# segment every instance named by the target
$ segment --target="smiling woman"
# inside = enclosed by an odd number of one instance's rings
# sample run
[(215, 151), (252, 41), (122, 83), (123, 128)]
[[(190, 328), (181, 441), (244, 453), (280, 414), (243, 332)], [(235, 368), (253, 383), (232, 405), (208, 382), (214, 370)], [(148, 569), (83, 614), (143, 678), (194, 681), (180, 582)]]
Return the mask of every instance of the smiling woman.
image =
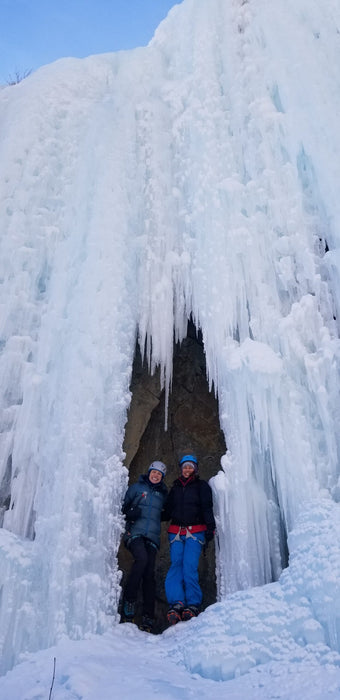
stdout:
[(161, 524), (161, 516), (167, 495), (167, 489), (163, 481), (166, 474), (166, 467), (164, 463), (156, 460), (151, 463), (146, 474), (140, 476), (138, 482), (129, 487), (125, 496), (123, 507), (123, 512), (126, 517), (126, 529), (124, 537), (124, 543), (134, 559), (125, 588), (122, 615), (122, 622), (135, 622), (138, 592), (142, 583), (143, 597), (143, 611), (142, 620), (139, 626), (141, 630), (152, 632), (154, 625), (156, 588), (155, 575), (155, 562), (157, 552), (160, 546)]
[(168, 529), (171, 558), (171, 565), (166, 578), (165, 585), (167, 599), (170, 606), (167, 614), (168, 624), (176, 624), (181, 620), (186, 621), (199, 614), (203, 596), (199, 581), (198, 565), (201, 553), (213, 538), (215, 530), (215, 521), (213, 511), (213, 502), (211, 488), (207, 482), (199, 479), (198, 470), (198, 461), (195, 455), (185, 454), (179, 461), (180, 477), (175, 480), (166, 503), (165, 514), (165, 519), (172, 521)]
[(43, 0), (6, 0), (1, 3), (0, 44), (0, 82), (8, 82), (9, 77), (17, 73), (21, 75), (63, 57), (75, 57), (82, 58), (89, 55), (133, 48), (145, 45), (150, 41), (157, 26), (166, 16), (173, 5), (179, 4), (182, 0), (143, 0), (143, 4), (138, 0), (116, 0), (112, 2), (105, 0), (99, 0), (95, 3), (91, 0), (60, 0), (56, 3), (47, 3)]

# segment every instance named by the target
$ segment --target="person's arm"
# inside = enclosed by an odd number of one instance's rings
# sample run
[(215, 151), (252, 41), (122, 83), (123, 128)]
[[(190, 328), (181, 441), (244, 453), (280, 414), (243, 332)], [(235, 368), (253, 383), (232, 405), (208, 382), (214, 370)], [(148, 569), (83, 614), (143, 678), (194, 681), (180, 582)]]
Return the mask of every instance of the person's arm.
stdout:
[(135, 485), (131, 485), (128, 489), (125, 496), (122, 509), (123, 514), (126, 516), (127, 521), (136, 521), (140, 517), (141, 513), (141, 509), (138, 504), (140, 499), (138, 496), (138, 491)]
[(122, 507), (122, 512), (125, 516), (127, 511), (130, 506), (133, 499), (132, 491), (133, 487), (131, 485), (127, 490), (125, 495)]
[(161, 521), (166, 521), (170, 520), (172, 516), (173, 504), (173, 488), (172, 488), (169, 493), (165, 502), (163, 509), (161, 513)]
[(216, 527), (215, 519), (213, 512), (213, 506), (212, 491), (210, 485), (205, 481), (201, 481), (200, 486), (200, 490), (201, 504), (204, 517), (204, 521), (207, 527), (206, 538), (207, 543), (213, 538)]

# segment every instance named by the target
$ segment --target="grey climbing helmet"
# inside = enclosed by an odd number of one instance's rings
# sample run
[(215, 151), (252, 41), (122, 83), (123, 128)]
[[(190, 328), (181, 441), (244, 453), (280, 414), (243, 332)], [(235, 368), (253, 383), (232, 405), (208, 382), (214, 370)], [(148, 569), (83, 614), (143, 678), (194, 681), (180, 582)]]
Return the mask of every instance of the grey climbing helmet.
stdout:
[(160, 472), (161, 473), (163, 477), (165, 477), (167, 470), (166, 466), (163, 462), (159, 461), (155, 461), (151, 463), (148, 470), (148, 474), (151, 470), (156, 470)]

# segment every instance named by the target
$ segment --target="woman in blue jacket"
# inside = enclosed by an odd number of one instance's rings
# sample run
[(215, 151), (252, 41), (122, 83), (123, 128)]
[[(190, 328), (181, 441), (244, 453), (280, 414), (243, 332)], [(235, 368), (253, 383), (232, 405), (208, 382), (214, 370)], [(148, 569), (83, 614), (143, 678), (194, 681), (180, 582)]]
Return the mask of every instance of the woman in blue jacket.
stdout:
[(165, 585), (166, 596), (170, 606), (167, 616), (169, 624), (175, 624), (181, 620), (187, 620), (199, 614), (202, 600), (202, 592), (199, 584), (198, 563), (203, 548), (214, 537), (215, 523), (211, 488), (207, 482), (199, 478), (197, 458), (193, 455), (184, 455), (179, 463), (181, 473), (180, 477), (176, 479), (170, 491), (166, 504), (163, 519), (167, 520), (172, 519), (168, 530), (170, 547), (171, 565), (166, 578)]
[(139, 588), (142, 583), (143, 603), (143, 618), (140, 628), (146, 631), (151, 631), (154, 623), (155, 593), (155, 562), (157, 551), (160, 545), (161, 515), (167, 495), (167, 489), (163, 481), (166, 473), (166, 465), (159, 461), (153, 461), (150, 466), (147, 474), (140, 476), (138, 482), (129, 487), (126, 493), (123, 505), (123, 512), (126, 516), (126, 530), (124, 536), (124, 543), (133, 556), (134, 560), (124, 592), (123, 613), (123, 622), (133, 622), (136, 609), (136, 604)]

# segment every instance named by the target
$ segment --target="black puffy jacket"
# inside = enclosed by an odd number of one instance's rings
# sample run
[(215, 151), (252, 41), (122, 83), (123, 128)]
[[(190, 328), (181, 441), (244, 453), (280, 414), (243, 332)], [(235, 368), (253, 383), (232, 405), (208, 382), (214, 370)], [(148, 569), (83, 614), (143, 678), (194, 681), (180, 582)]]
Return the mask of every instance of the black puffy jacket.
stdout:
[(162, 519), (167, 520), (171, 519), (172, 524), (185, 526), (194, 525), (201, 525), (205, 524), (210, 532), (215, 530), (215, 521), (213, 511), (212, 491), (209, 485), (206, 481), (200, 479), (198, 475), (194, 475), (185, 480), (181, 477), (176, 479), (170, 491), (166, 502)]

